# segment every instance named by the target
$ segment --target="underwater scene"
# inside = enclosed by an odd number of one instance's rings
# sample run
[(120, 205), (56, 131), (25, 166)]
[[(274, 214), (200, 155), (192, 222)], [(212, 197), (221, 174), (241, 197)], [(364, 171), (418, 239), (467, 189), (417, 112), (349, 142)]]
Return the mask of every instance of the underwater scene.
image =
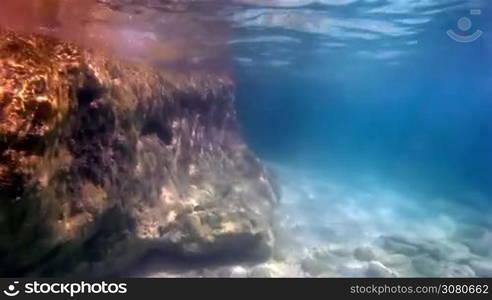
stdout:
[(0, 276), (69, 276), (67, 275), (162, 277), (492, 277), (492, 8), (487, 0), (76, 0), (1, 0), (0, 11)]

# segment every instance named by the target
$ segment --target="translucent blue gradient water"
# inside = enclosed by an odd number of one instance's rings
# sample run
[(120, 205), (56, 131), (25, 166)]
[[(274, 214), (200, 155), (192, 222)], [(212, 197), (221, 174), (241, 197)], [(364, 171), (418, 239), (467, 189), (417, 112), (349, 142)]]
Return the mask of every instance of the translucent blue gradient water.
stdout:
[[(256, 153), (277, 171), (284, 193), (284, 213), (303, 224), (298, 238), (307, 244), (313, 236), (316, 244), (329, 244), (342, 239), (350, 246), (357, 247), (356, 236), (363, 245), (383, 236), (413, 233), (415, 240), (422, 237), (466, 245), (472, 255), (480, 255), (481, 266), (491, 264), (492, 232), (492, 11), (482, 2), (413, 1), (361, 2), (328, 3), (289, 9), (290, 19), (283, 20), (278, 10), (265, 8), (264, 14), (271, 14), (271, 18), (237, 30), (233, 47), (236, 56), (237, 108), (244, 135)], [(472, 43), (458, 43), (445, 34), (449, 28), (465, 35), (479, 29), (485, 33)], [(476, 241), (466, 243), (471, 234), (459, 235), (464, 225), (482, 229)], [(456, 27), (459, 17), (468, 17), (473, 23), (471, 29), (465, 32)], [(449, 274), (427, 274), (420, 270), (409, 272), (403, 270), (399, 274), (420, 276)], [(476, 276), (492, 276), (486, 271), (474, 269)], [(470, 8), (481, 8), (481, 15), (470, 15)], [(298, 15), (321, 18), (307, 21)], [(348, 226), (359, 225), (356, 232)], [(421, 3), (421, 7), (415, 7), (410, 3)]]

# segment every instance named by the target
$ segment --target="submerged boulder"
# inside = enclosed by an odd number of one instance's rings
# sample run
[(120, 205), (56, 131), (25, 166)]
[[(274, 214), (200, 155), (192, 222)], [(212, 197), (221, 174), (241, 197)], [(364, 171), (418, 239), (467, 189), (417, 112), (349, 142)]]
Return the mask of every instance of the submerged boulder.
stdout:
[(22, 36), (10, 31), (0, 30), (0, 276), (48, 276), (66, 274), (113, 274), (124, 269), (148, 251), (154, 251), (168, 258), (182, 259), (227, 256), (268, 257), (273, 243), (272, 214), (278, 197), (270, 173), (249, 150), (239, 135), (233, 104), (233, 82), (228, 76), (201, 71), (158, 70), (148, 66), (128, 63), (92, 50), (81, 49), (71, 44), (38, 35)]

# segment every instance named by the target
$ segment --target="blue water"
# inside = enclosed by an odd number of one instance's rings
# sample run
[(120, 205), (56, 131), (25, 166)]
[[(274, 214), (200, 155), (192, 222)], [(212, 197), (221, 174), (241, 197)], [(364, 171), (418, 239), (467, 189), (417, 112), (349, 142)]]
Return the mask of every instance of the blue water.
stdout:
[[(491, 276), (492, 246), (492, 13), (486, 1), (328, 1), (319, 2), (297, 1), (281, 1), (274, 5), (272, 1), (250, 1), (251, 6), (241, 7), (243, 24), (235, 29), (231, 43), (235, 59), (234, 68), (237, 85), (237, 109), (244, 136), (255, 152), (278, 173), (283, 191), (284, 213), (301, 224), (298, 232), (300, 243), (311, 241), (313, 236), (316, 244), (329, 245), (343, 239), (350, 248), (358, 237), (363, 245), (385, 236), (413, 232), (413, 240), (425, 235), (427, 239), (466, 246), (471, 256), (479, 255), (480, 263), (486, 270), (474, 268), (475, 275)], [(469, 34), (480, 28), (484, 34), (474, 42), (458, 43), (445, 34), (450, 28), (461, 34)], [(459, 29), (457, 23), (461, 16), (472, 20), (472, 27), (466, 31)], [(471, 233), (461, 234), (463, 227), (481, 228), (475, 240), (470, 243)], [(415, 271), (399, 273), (414, 276), (430, 275), (419, 269), (418, 262), (413, 264)], [(480, 9), (482, 14), (471, 13), (470, 9)], [(341, 271), (332, 275), (355, 275)], [(358, 230), (347, 229), (355, 224)]]
[[(456, 201), (478, 202), (478, 199), (470, 199), (470, 194), (481, 195), (482, 204), (489, 204), (492, 193), (492, 79), (492, 43), (486, 37), (469, 44), (460, 44), (450, 39), (444, 32), (456, 19), (445, 14), (415, 30), (419, 32), (408, 41), (388, 37), (368, 42), (347, 39), (346, 46), (333, 50), (328, 49), (320, 55), (311, 54), (309, 41), (315, 37), (297, 33), (296, 37), (302, 43), (296, 50), (281, 42), (256, 45), (274, 51), (298, 51), (302, 57), (282, 67), (253, 66), (249, 71), (237, 66), (237, 105), (244, 133), (257, 152), (267, 160), (311, 169), (357, 183), (369, 174), (413, 192), (440, 194)], [(492, 26), (483, 20), (476, 27), (492, 30)], [(251, 56), (259, 55), (256, 47)]]
[[(33, 18), (42, 7), (27, 0), (1, 0), (5, 9), (0, 12), (0, 24), (16, 30), (39, 32), (110, 52), (114, 55), (171, 70), (196, 69), (213, 73), (231, 71), (236, 85), (236, 109), (241, 131), (248, 145), (276, 175), (281, 197), (273, 227), (276, 241), (272, 258), (257, 265), (232, 266), (231, 271), (215, 270), (215, 274), (247, 276), (384, 276), (483, 276), (492, 277), (492, 8), (489, 0), (242, 0), (164, 1), (69, 1), (76, 14), (51, 1), (39, 16)], [(182, 274), (171, 274), (166, 272), (150, 276), (201, 276), (209, 273), (195, 270)], [(463, 44), (450, 37), (448, 31), (469, 42)]]

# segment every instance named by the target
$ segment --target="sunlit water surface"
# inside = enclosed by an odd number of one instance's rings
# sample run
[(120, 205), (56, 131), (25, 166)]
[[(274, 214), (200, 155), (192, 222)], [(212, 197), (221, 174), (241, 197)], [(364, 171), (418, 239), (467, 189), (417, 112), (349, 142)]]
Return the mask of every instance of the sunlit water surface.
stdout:
[[(454, 276), (492, 276), (492, 45), (492, 11), (487, 1), (421, 0), (318, 0), (144, 1), (102, 0), (98, 1), (56, 0), (3, 0), (0, 25), (20, 30), (42, 32), (88, 46), (101, 47), (117, 55), (163, 67), (196, 68), (232, 72), (237, 84), (236, 105), (243, 135), (253, 150), (277, 173), (282, 192), (282, 202), (278, 215), (278, 245), (273, 259), (255, 269), (235, 265), (226, 276)], [(457, 43), (445, 33), (451, 29), (464, 36), (481, 29), (484, 34), (472, 43)], [(170, 274), (153, 272), (152, 277)]]
[[(242, 15), (248, 25), (237, 29), (232, 42), (238, 86), (237, 105), (245, 136), (252, 147), (278, 172), (283, 189), (283, 205), (279, 214), (286, 238), (280, 257), (298, 265), (300, 273), (321, 276), (492, 276), (492, 93), (492, 40), (487, 32), (492, 31), (491, 12), (484, 1), (329, 1), (314, 2), (303, 8), (286, 8), (294, 1), (284, 1), (286, 6), (248, 9)], [(451, 29), (464, 36), (482, 29), (483, 35), (473, 43), (458, 43), (446, 34)], [(462, 17), (470, 18), (472, 27), (466, 31), (456, 23)]]

